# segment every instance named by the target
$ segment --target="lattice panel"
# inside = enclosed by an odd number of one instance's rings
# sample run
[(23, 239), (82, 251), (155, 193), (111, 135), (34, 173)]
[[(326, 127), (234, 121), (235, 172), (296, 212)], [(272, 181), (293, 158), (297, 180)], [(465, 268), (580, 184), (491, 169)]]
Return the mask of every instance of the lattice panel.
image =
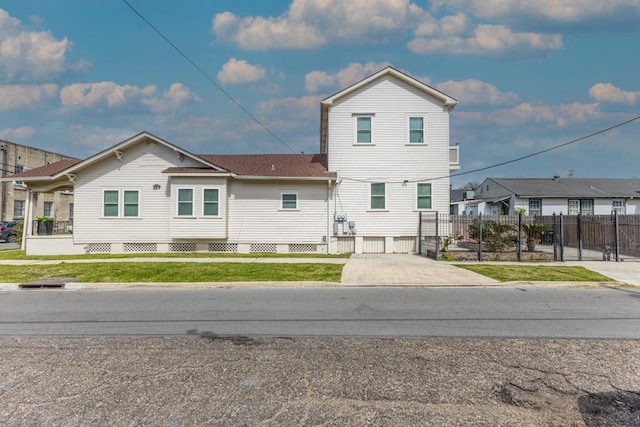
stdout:
[(111, 251), (111, 244), (109, 243), (91, 243), (87, 245), (87, 253), (110, 253)]
[(125, 253), (130, 252), (128, 253), (135, 252), (157, 252), (157, 243), (123, 243), (123, 250)]
[(177, 242), (175, 243), (170, 243), (169, 246), (169, 251), (172, 252), (196, 252), (197, 248), (197, 244), (194, 242)]
[(236, 243), (209, 243), (208, 246), (208, 251), (213, 252), (238, 252), (238, 244)]
[(317, 253), (317, 245), (315, 244), (289, 244), (288, 247), (288, 251), (291, 253)]
[(273, 243), (252, 243), (250, 246), (250, 252), (255, 253), (275, 253), (277, 250), (277, 244)]

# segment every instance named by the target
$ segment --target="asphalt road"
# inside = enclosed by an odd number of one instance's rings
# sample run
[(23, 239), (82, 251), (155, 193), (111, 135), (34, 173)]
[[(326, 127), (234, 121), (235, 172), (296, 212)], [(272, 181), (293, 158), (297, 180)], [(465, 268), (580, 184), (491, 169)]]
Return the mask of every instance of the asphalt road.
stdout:
[(286, 289), (134, 290), (106, 291), (30, 290), (0, 292), (0, 336), (8, 337), (21, 336), (181, 336), (196, 335), (210, 337), (238, 336), (305, 337), (481, 337), (640, 339), (640, 292), (626, 289), (411, 288), (334, 288)]

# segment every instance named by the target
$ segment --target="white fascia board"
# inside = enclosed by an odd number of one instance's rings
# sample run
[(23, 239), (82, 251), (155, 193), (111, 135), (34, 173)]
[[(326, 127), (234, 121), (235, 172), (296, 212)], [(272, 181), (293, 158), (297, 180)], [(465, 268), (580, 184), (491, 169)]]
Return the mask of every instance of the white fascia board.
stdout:
[(337, 177), (301, 177), (271, 176), (235, 176), (236, 179), (241, 180), (285, 180), (292, 181), (290, 180), (309, 181), (335, 181)]

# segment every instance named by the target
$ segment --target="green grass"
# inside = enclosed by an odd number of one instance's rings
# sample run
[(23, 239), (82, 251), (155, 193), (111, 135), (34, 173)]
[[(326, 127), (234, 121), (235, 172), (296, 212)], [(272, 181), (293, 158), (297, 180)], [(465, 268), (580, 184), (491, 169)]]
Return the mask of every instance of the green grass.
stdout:
[(109, 254), (58, 255), (51, 255), (31, 256), (25, 255), (24, 251), (17, 249), (9, 249), (5, 250), (0, 250), (0, 260), (59, 260), (82, 259), (114, 259), (137, 258), (241, 258), (349, 258), (351, 253), (339, 254), (333, 254), (285, 253), (227, 253), (205, 252), (156, 253)]
[(133, 262), (109, 262), (107, 263), (64, 263), (52, 265), (0, 265), (0, 281), (7, 283), (21, 283), (50, 278), (73, 278), (78, 282), (144, 282), (148, 283), (159, 282), (244, 282), (267, 281), (317, 281), (340, 282), (343, 264), (302, 263), (298, 264), (262, 263), (202, 263), (156, 262), (143, 263)]
[(602, 282), (615, 281), (612, 279), (580, 266), (527, 266), (484, 264), (454, 264), (458, 267), (466, 269), (497, 280), (501, 282), (523, 281), (544, 282)]

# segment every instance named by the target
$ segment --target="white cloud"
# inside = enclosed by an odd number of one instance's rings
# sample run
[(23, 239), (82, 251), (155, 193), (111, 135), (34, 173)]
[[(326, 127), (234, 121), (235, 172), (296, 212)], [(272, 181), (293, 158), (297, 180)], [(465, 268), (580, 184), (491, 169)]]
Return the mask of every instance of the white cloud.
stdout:
[(218, 39), (236, 42), (242, 49), (251, 50), (284, 49), (307, 49), (322, 46), (331, 41), (336, 41), (377, 43), (401, 36), (407, 31), (408, 23), (411, 17), (423, 10), (406, 0), (293, 0), (288, 10), (283, 15), (276, 17), (239, 17), (229, 12), (225, 12), (215, 15), (212, 21), (212, 30)]
[(614, 0), (600, 1), (578, 0), (548, 0), (522, 1), (514, 0), (510, 1), (500, 0), (434, 0), (430, 3), (434, 9), (443, 7), (469, 11), (475, 16), (486, 19), (496, 19), (520, 17), (530, 19), (534, 17), (543, 18), (548, 21), (555, 22), (577, 22), (596, 18), (600, 20), (606, 20), (612, 17), (622, 18), (626, 15), (640, 16), (640, 2), (636, 0)]
[(161, 97), (157, 97), (143, 98), (142, 100), (143, 104), (149, 106), (153, 112), (160, 113), (172, 111), (184, 104), (190, 101), (199, 101), (198, 97), (181, 83), (173, 83), (167, 92), (166, 90)]
[(67, 64), (66, 54), (72, 45), (67, 38), (57, 39), (48, 31), (30, 31), (22, 25), (20, 21), (12, 17), (4, 10), (0, 9), (0, 74), (5, 75), (5, 81), (27, 81), (42, 78), (71, 69), (82, 69), (87, 67), (87, 63), (73, 64)]
[(535, 105), (528, 103), (522, 103), (509, 109), (501, 109), (488, 112), (468, 112), (460, 111), (456, 113), (456, 117), (460, 119), (459, 123), (467, 125), (474, 124), (478, 124), (494, 126), (509, 127), (519, 126), (527, 124), (554, 124), (560, 127), (564, 127), (574, 123), (582, 123), (591, 118), (601, 117), (602, 113), (598, 109), (598, 104), (582, 104), (578, 103), (568, 104), (562, 104), (557, 106)]
[(447, 81), (436, 85), (437, 89), (457, 99), (462, 105), (471, 104), (510, 104), (518, 101), (518, 95), (512, 92), (502, 92), (496, 87), (488, 83), (473, 79), (462, 81)]
[(381, 63), (370, 62), (365, 64), (355, 63), (351, 63), (346, 67), (334, 74), (329, 74), (323, 71), (313, 71), (305, 75), (305, 90), (310, 93), (314, 93), (330, 91), (341, 89), (359, 81), (384, 68), (392, 64), (386, 61)]
[(322, 97), (318, 96), (304, 96), (300, 98), (292, 98), (272, 99), (258, 103), (257, 110), (262, 116), (273, 117), (301, 118), (302, 117), (313, 118), (317, 117)]
[(20, 141), (32, 137), (36, 132), (35, 128), (31, 127), (19, 127), (17, 128), (8, 128), (0, 130), (0, 138), (4, 140), (15, 141)]
[(58, 87), (54, 84), (43, 84), (41, 85), (0, 85), (0, 111), (14, 110), (16, 109), (33, 107), (46, 101), (54, 99), (57, 95)]
[(190, 91), (181, 83), (173, 83), (168, 90), (158, 97), (156, 85), (141, 87), (130, 85), (119, 85), (113, 82), (105, 81), (93, 83), (77, 83), (63, 87), (60, 92), (60, 98), (63, 107), (72, 108), (114, 108), (123, 106), (129, 103), (140, 103), (148, 107), (155, 113), (165, 113), (175, 109), (189, 101), (198, 101), (197, 96)]
[(256, 82), (262, 80), (266, 75), (266, 70), (263, 66), (250, 64), (245, 60), (239, 60), (235, 58), (231, 58), (228, 62), (223, 65), (221, 70), (217, 75), (218, 80), (224, 85), (242, 84)]
[(625, 103), (631, 105), (633, 105), (640, 100), (640, 91), (635, 92), (622, 90), (609, 83), (598, 83), (591, 87), (589, 92), (590, 96), (597, 101), (601, 102), (618, 103)]
[(546, 34), (527, 32), (512, 32), (508, 27), (501, 25), (494, 25), (480, 24), (469, 34), (438, 38), (439, 37), (428, 38), (418, 37), (408, 43), (409, 48), (413, 53), (425, 54), (440, 53), (477, 55), (502, 53), (509, 51), (521, 53), (525, 51), (539, 51), (559, 49), (564, 45), (560, 34)]

